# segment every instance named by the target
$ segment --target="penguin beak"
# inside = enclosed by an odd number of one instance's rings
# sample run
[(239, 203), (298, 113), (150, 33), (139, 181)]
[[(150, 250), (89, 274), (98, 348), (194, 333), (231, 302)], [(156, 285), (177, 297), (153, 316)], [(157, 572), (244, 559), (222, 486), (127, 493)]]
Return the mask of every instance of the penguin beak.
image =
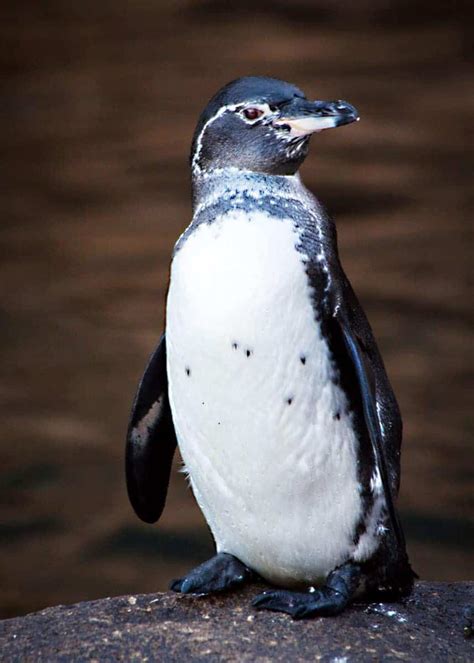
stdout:
[(280, 117), (273, 121), (274, 126), (288, 127), (292, 136), (301, 137), (327, 129), (336, 127), (351, 123), (360, 119), (356, 108), (347, 102), (342, 100), (332, 101), (316, 101), (312, 102), (304, 99), (296, 98), (282, 108)]

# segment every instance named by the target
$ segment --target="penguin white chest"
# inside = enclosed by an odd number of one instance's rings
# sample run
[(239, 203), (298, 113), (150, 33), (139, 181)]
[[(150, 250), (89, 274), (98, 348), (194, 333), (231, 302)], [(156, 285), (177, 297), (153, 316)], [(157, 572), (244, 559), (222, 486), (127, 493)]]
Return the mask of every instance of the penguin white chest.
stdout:
[(357, 475), (357, 442), (344, 394), (335, 383), (328, 347), (317, 322), (311, 300), (312, 293), (303, 262), (305, 256), (294, 247), (300, 242), (290, 219), (276, 219), (260, 213), (231, 212), (210, 224), (201, 224), (187, 237), (173, 259), (167, 307), (167, 353), (170, 402), (179, 445), (196, 498), (215, 537), (218, 550), (233, 554), (272, 582), (286, 584), (317, 581), (350, 557), (354, 550), (354, 532), (361, 516), (361, 501)]

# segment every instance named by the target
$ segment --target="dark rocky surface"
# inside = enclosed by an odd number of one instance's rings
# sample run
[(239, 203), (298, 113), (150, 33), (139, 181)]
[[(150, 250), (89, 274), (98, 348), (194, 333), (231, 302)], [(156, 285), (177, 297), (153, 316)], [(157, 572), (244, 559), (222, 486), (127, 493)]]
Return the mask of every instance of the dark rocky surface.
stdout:
[(257, 589), (252, 587), (243, 592), (222, 597), (198, 598), (167, 593), (126, 596), (51, 608), (23, 617), (6, 620), (0, 623), (0, 657), (6, 661), (161, 661), (316, 661), (346, 663), (361, 661), (474, 661), (474, 639), (468, 637), (466, 613), (474, 602), (474, 583), (427, 583), (419, 582), (411, 597), (400, 603), (357, 604), (341, 616), (296, 622), (282, 614), (257, 612), (251, 608), (250, 601)]

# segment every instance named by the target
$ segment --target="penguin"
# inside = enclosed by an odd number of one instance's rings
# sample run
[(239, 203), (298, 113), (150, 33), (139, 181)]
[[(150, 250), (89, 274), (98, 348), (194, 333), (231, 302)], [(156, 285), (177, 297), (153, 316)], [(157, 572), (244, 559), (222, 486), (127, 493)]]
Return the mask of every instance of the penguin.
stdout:
[(346, 101), (309, 101), (301, 90), (283, 80), (254, 76), (234, 80), (217, 92), (201, 114), (192, 140), (191, 155), (193, 218), (176, 243), (171, 263), (165, 330), (139, 384), (129, 424), (126, 449), (126, 477), (129, 497), (136, 514), (147, 523), (158, 521), (164, 507), (173, 456), (178, 444), (192, 490), (215, 540), (217, 554), (169, 586), (176, 593), (203, 595), (227, 591), (262, 579), (272, 587), (252, 600), (257, 609), (288, 613), (295, 619), (339, 614), (357, 597), (408, 596), (414, 581), (396, 505), (400, 477), (401, 415), (368, 321), (340, 264), (335, 225), (315, 196), (303, 184), (297, 171), (307, 155), (312, 134), (358, 121), (358, 111)]

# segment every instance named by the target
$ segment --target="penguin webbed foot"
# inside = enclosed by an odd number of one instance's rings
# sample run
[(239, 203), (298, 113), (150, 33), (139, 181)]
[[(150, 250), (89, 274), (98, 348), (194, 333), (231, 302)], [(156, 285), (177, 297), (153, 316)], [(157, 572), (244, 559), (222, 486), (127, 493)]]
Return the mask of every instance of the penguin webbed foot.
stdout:
[(225, 553), (218, 553), (213, 557), (189, 572), (185, 577), (172, 581), (169, 588), (173, 591), (185, 594), (194, 594), (203, 595), (227, 591), (240, 586), (252, 580), (254, 576), (253, 572), (239, 560), (231, 554)]
[(358, 586), (361, 574), (360, 569), (357, 565), (349, 563), (340, 567), (329, 574), (325, 585), (319, 589), (311, 589), (308, 593), (283, 590), (268, 591), (258, 595), (251, 604), (259, 610), (267, 610), (289, 614), (294, 619), (301, 619), (319, 616), (333, 616), (341, 613), (351, 601)]

